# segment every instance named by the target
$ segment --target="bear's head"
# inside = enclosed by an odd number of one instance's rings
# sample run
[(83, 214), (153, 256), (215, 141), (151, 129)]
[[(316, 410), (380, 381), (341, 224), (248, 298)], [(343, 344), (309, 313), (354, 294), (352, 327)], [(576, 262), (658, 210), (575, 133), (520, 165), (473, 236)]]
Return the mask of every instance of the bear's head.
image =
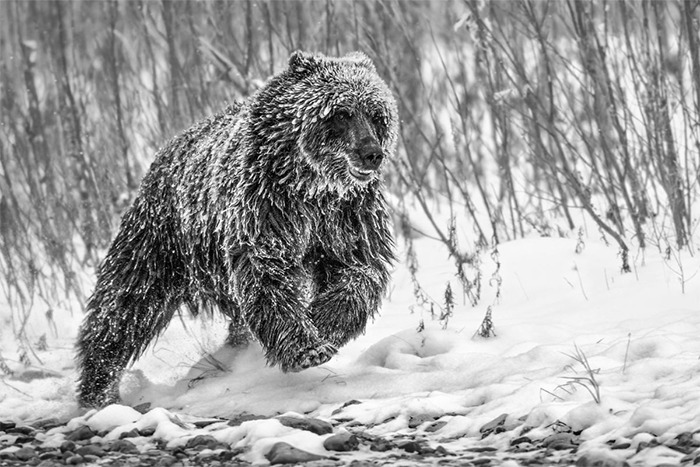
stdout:
[(372, 63), (367, 56), (361, 53), (354, 53), (338, 58), (295, 51), (290, 57), (288, 68), (265, 86), (272, 92), (265, 99), (274, 101), (274, 107), (269, 108), (268, 115), (274, 114), (278, 128), (277, 134), (291, 132), (295, 135), (294, 143), (306, 169), (324, 186), (334, 190), (345, 191), (349, 188), (365, 187), (379, 180), (384, 163), (395, 151), (398, 132), (398, 119), (396, 103), (388, 87), (378, 75)]

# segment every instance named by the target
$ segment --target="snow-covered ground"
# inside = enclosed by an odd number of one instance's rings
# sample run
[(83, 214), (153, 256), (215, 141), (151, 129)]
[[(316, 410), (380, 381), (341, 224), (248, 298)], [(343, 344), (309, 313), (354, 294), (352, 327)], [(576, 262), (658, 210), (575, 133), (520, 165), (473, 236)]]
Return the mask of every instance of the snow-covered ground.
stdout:
[[(402, 264), (397, 265), (390, 294), (379, 317), (369, 325), (365, 335), (343, 348), (328, 364), (290, 375), (265, 366), (259, 347), (253, 345), (241, 352), (222, 347), (227, 324), (221, 319), (210, 322), (177, 320), (125, 377), (122, 386), (125, 405), (151, 402), (154, 409), (144, 415), (125, 407), (110, 407), (97, 414), (80, 412), (75, 403), (72, 343), (81, 313), (55, 313), (59, 334), (47, 334), (48, 350), (36, 352), (53, 377), (22, 381), (22, 365), (12, 360), (17, 354), (9, 326), (3, 325), (0, 351), (18, 376), (0, 379), (0, 420), (29, 421), (48, 417), (71, 418), (70, 427), (87, 424), (98, 430), (113, 430), (107, 437), (118, 438), (121, 432), (150, 427), (171, 446), (182, 445), (197, 434), (212, 434), (217, 440), (247, 449), (246, 459), (259, 463), (273, 444), (282, 440), (310, 452), (327, 455), (322, 436), (284, 426), (274, 419), (250, 420), (236, 427), (220, 423), (195, 430), (185, 422), (196, 417), (234, 418), (244, 413), (268, 416), (303, 414), (350, 426), (360, 423), (371, 436), (417, 435), (452, 450), (484, 445), (507, 448), (515, 433), (527, 433), (531, 439), (546, 438), (558, 425), (581, 433), (579, 453), (592, 452), (612, 441), (631, 446), (614, 452), (637, 464), (677, 461), (683, 454), (666, 448), (635, 453), (638, 444), (655, 438), (663, 444), (680, 434), (700, 430), (700, 274), (699, 255), (667, 260), (656, 250), (631, 255), (632, 273), (621, 274), (617, 250), (589, 239), (577, 254), (577, 239), (535, 238), (500, 244), (497, 257), (486, 251), (482, 258), (483, 289), (480, 304), (473, 308), (463, 299), (453, 264), (440, 244), (430, 239), (416, 240), (421, 284), (439, 304), (449, 281), (457, 302), (446, 329), (425, 310), (416, 307), (411, 278)], [(490, 305), (496, 336), (488, 339), (474, 336)], [(504, 414), (503, 432), (482, 438), (481, 427)], [(60, 444), (65, 428), (48, 432), (46, 441)], [(0, 321), (8, 324), (10, 309), (0, 307)], [(498, 260), (500, 281), (493, 276)]]

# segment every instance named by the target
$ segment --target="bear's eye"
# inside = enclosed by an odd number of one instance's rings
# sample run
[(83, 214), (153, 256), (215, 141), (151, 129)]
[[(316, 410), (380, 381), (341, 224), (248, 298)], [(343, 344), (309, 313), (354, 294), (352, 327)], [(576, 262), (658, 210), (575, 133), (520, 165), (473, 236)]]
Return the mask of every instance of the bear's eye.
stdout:
[(347, 123), (350, 119), (351, 117), (349, 113), (349, 112), (342, 110), (334, 114), (331, 120), (333, 124), (339, 125), (343, 125)]
[(384, 138), (386, 131), (387, 124), (387, 120), (384, 115), (380, 114), (376, 114), (371, 116), (371, 122), (376, 132), (380, 139)]
[(329, 129), (333, 137), (338, 137), (343, 134), (347, 127), (351, 119), (351, 116), (349, 112), (341, 110), (335, 113), (329, 120)]
[(377, 130), (382, 130), (385, 126), (385, 124), (386, 120), (384, 116), (380, 114), (376, 114), (371, 117), (371, 119), (372, 123)]

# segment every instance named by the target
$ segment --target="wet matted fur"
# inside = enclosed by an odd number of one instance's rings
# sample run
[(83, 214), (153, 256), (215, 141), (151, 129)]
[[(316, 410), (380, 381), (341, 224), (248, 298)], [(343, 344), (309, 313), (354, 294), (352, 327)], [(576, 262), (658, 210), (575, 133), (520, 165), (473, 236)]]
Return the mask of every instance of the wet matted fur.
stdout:
[(79, 398), (82, 405), (100, 407), (119, 400), (118, 387), (122, 372), (168, 324), (182, 305), (195, 314), (202, 310), (218, 309), (231, 319), (229, 343), (240, 345), (251, 335), (263, 346), (268, 363), (294, 372), (329, 360), (340, 347), (363, 332), (369, 318), (375, 314), (387, 285), (393, 247), (386, 205), (382, 193), (381, 167), (396, 147), (398, 121), (395, 100), (366, 55), (355, 52), (340, 59), (298, 52), (291, 55), (287, 69), (272, 78), (246, 102), (235, 105), (179, 134), (160, 150), (142, 182), (137, 198), (123, 217), (119, 230), (98, 272), (97, 283), (77, 340), (77, 359), (80, 371)]

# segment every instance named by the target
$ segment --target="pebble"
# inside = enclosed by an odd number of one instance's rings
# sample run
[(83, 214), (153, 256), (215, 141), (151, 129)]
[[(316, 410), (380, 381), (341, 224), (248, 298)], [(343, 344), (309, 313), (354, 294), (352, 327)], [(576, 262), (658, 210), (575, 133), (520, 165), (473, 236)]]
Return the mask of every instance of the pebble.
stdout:
[(419, 414), (421, 415), (410, 416), (408, 422), (408, 428), (416, 428), (426, 422), (434, 421), (435, 417), (423, 414)]
[(279, 464), (287, 464), (307, 462), (325, 459), (326, 457), (304, 451), (294, 447), (287, 443), (283, 442), (277, 442), (272, 447), (268, 453), (265, 456), (272, 465)]
[(521, 436), (511, 440), (510, 445), (513, 446), (524, 443), (532, 444), (532, 440), (529, 437), (525, 436)]
[(155, 428), (151, 427), (150, 427), (139, 430), (139, 435), (144, 437), (148, 437), (153, 436), (153, 435), (155, 432)]
[(61, 466), (62, 464), (54, 460), (46, 459), (47, 460), (42, 460), (38, 465), (37, 463), (37, 467), (52, 467)]
[(605, 451), (594, 451), (588, 452), (580, 457), (576, 461), (576, 467), (621, 467), (629, 465), (623, 460), (619, 460)]
[(575, 449), (578, 445), (578, 437), (571, 433), (556, 433), (549, 436), (542, 441), (542, 445), (550, 449), (559, 450)]
[(428, 426), (423, 430), (428, 433), (433, 433), (440, 430), (441, 429), (446, 425), (447, 425), (447, 421), (436, 421)]
[(342, 432), (324, 439), (323, 445), (326, 450), (333, 451), (352, 451), (357, 449), (359, 445), (359, 441), (356, 436), (348, 432)]
[(97, 434), (91, 430), (87, 425), (84, 425), (74, 431), (66, 436), (66, 440), (71, 441), (79, 441), (91, 439), (93, 437)]
[(13, 444), (17, 445), (21, 445), (23, 444), (32, 442), (34, 440), (34, 436), (17, 435), (15, 439), (14, 440)]
[(139, 432), (136, 428), (126, 432), (122, 432), (119, 437), (119, 439), (132, 438), (141, 436)]
[(15, 427), (4, 430), (8, 433), (11, 433), (25, 435), (33, 435), (35, 434), (37, 430), (29, 426), (15, 426)]
[(198, 420), (193, 423), (196, 428), (204, 428), (212, 424), (217, 423), (224, 421), (225, 420), (219, 419), (205, 419), (201, 420)]
[(345, 408), (351, 405), (361, 404), (361, 402), (357, 400), (350, 400), (342, 405), (342, 406), (334, 410), (331, 415), (336, 415), (340, 413)]
[(76, 449), (76, 443), (72, 441), (64, 441), (59, 448), (61, 452), (65, 452), (69, 451), (74, 452)]
[(7, 430), (15, 427), (16, 425), (14, 422), (10, 421), (0, 421), (0, 431), (4, 431), (7, 432)]
[(165, 454), (158, 459), (158, 460), (155, 465), (159, 467), (170, 467), (177, 462), (177, 458), (173, 456)]
[(14, 452), (15, 457), (19, 460), (22, 461), (27, 461), (37, 456), (37, 454), (34, 448), (28, 447), (23, 447)]
[(133, 409), (142, 414), (146, 413), (150, 410), (151, 404), (150, 402), (144, 402), (144, 403), (134, 406)]
[(281, 416), (276, 418), (282, 425), (311, 432), (320, 435), (328, 434), (333, 432), (333, 428), (330, 423), (314, 418), (305, 418), (289, 416)]
[(497, 433), (504, 431), (503, 426), (508, 415), (509, 414), (504, 413), (487, 423), (482, 426), (478, 431), (482, 434), (482, 438), (485, 437), (494, 432)]
[(99, 446), (93, 444), (82, 446), (76, 449), (75, 453), (84, 457), (89, 455), (93, 456), (102, 457), (107, 453)]
[(378, 452), (383, 452), (388, 451), (394, 448), (396, 446), (391, 442), (382, 438), (378, 438), (371, 441), (370, 450)]
[(46, 418), (48, 419), (43, 419), (32, 423), (31, 426), (37, 429), (44, 430), (48, 430), (60, 426), (64, 424), (56, 418)]
[(205, 449), (205, 448), (212, 449), (216, 449), (220, 442), (211, 435), (197, 435), (187, 441), (185, 448), (188, 449), (200, 448)]
[(72, 455), (66, 459), (66, 463), (68, 464), (75, 465), (83, 463), (84, 461), (83, 457), (79, 455)]
[(421, 447), (420, 443), (414, 440), (408, 440), (397, 443), (397, 447), (409, 453), (419, 453), (423, 451), (422, 447)]
[(240, 426), (243, 422), (262, 419), (266, 418), (266, 417), (258, 415), (248, 414), (243, 414), (235, 418), (230, 420), (226, 423), (230, 426)]
[(39, 454), (39, 456), (38, 456), (40, 460), (49, 460), (56, 459), (63, 456), (61, 456), (61, 452), (57, 451), (47, 451)]

